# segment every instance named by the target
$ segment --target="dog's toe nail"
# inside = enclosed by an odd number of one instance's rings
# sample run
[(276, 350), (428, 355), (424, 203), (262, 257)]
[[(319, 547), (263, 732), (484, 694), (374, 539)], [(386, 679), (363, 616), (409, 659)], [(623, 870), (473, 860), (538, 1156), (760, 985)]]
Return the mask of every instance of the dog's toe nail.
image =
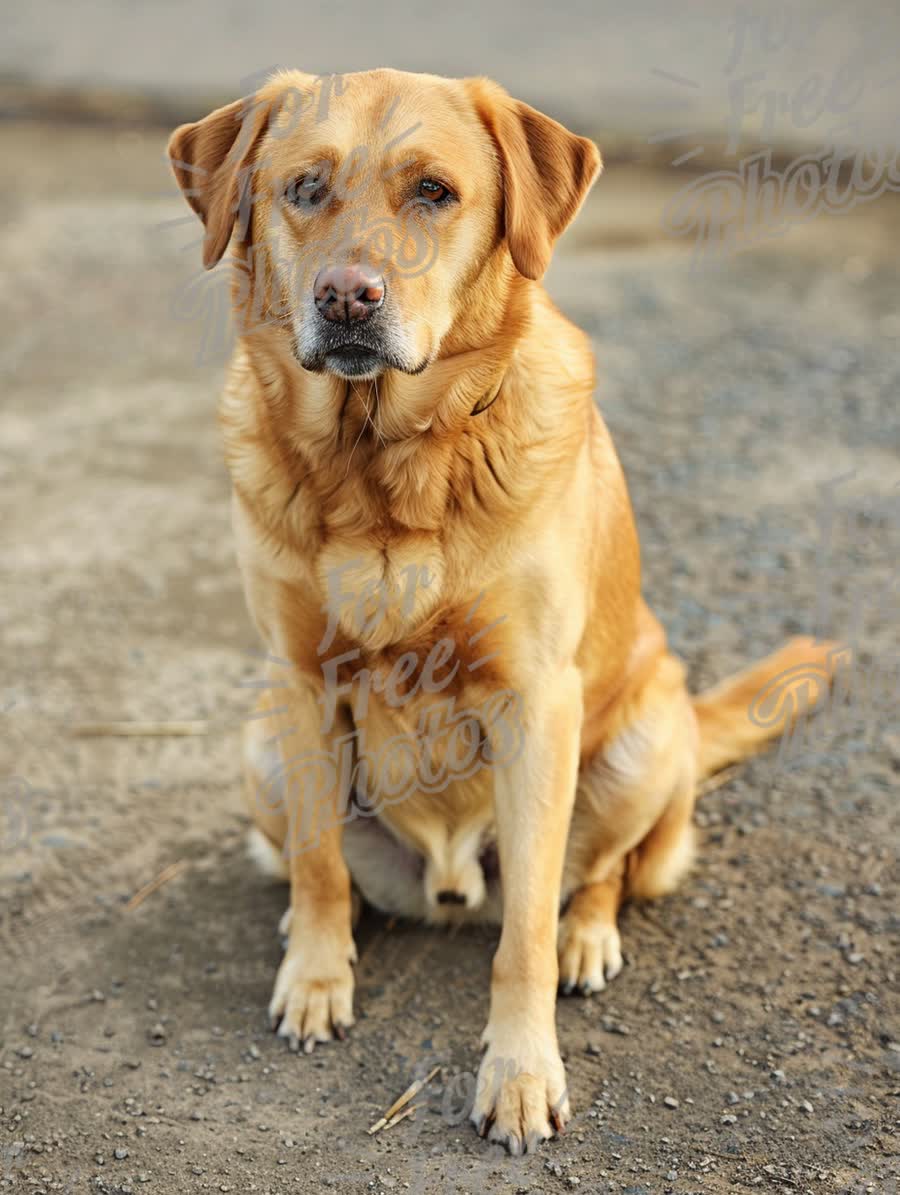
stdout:
[(589, 981), (586, 981), (581, 984), (580, 989), (581, 994), (586, 997), (592, 995), (594, 989), (592, 985)]
[(295, 1034), (291, 1034), (288, 1040), (289, 1049), (295, 1053), (299, 1052), (300, 1044), (299, 1037)]
[(312, 1035), (308, 1035), (303, 1042), (303, 1052), (308, 1055), (313, 1052), (316, 1044), (315, 1037)]
[(519, 1156), (522, 1152), (522, 1142), (519, 1137), (514, 1134), (510, 1134), (507, 1141), (507, 1147), (508, 1151), (511, 1156)]
[(572, 994), (574, 990), (575, 985), (573, 981), (566, 981), (561, 984), (561, 988), (562, 994), (567, 996)]

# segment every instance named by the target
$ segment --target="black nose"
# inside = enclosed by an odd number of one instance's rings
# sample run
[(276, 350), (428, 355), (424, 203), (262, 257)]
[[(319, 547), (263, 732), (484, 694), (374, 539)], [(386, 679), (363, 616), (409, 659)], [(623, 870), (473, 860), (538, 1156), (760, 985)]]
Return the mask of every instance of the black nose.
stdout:
[(324, 318), (338, 322), (357, 322), (367, 319), (384, 301), (385, 285), (382, 277), (360, 265), (330, 266), (319, 272), (314, 283), (314, 298), (317, 309)]
[(437, 901), (441, 904), (449, 904), (466, 905), (466, 898), (464, 894), (451, 890), (442, 890), (437, 893)]

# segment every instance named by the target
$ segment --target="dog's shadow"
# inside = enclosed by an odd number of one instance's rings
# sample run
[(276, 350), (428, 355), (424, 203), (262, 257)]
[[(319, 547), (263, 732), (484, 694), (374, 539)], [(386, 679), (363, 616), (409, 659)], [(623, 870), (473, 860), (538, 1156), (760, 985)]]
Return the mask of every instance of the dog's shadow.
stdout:
[[(121, 993), (127, 1005), (131, 992), (150, 993), (161, 1011), (166, 1006), (188, 1032), (193, 1009), (197, 1009), (197, 1031), (215, 1024), (229, 1030), (244, 1028), (249, 1036), (268, 1031), (267, 1007), (284, 947), (277, 928), (289, 901), (289, 885), (259, 873), (241, 844), (190, 860), (186, 869), (145, 899), (139, 908), (116, 915), (102, 938), (104, 969), (129, 977)], [(499, 934), (493, 927), (465, 926), (447, 929), (395, 919), (365, 905), (353, 933), (357, 948), (354, 1036), (363, 1037), (389, 1030), (396, 1036), (399, 1022), (404, 1021), (412, 1041), (437, 1049), (439, 1040), (449, 1052), (471, 1047), (472, 1035), (487, 1014), (491, 961)], [(100, 983), (95, 970), (90, 986)]]

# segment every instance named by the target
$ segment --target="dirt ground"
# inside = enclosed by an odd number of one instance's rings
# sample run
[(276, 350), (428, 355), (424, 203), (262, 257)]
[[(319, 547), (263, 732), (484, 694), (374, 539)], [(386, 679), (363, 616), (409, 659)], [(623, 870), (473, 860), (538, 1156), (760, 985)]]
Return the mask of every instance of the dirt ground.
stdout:
[[(850, 636), (859, 649), (854, 697), (811, 743), (757, 759), (700, 803), (700, 861), (676, 897), (623, 914), (627, 968), (602, 996), (560, 1001), (558, 1023), (576, 1119), (567, 1135), (519, 1161), (478, 1140), (464, 1118), (487, 1004), (493, 931), (442, 933), (366, 915), (358, 935), (357, 1024), (348, 1042), (295, 1058), (267, 1029), (264, 1013), (280, 952), (275, 930), (286, 892), (247, 863), (237, 736), (262, 668), (231, 549), (227, 487), (214, 414), (223, 361), (210, 315), (225, 289), (201, 275), (197, 234), (166, 175), (161, 134), (7, 124), (0, 129), (2, 369), (0, 424), (2, 619), (0, 822), (0, 1188), (21, 1192), (513, 1192), (550, 1193), (895, 1192), (900, 1172), (898, 974), (897, 560), (900, 556), (900, 219), (890, 199), (812, 224), (716, 268), (692, 272), (690, 245), (663, 235), (661, 205), (678, 181), (612, 162), (549, 275), (550, 290), (597, 343), (599, 397), (629, 477), (644, 549), (645, 589), (700, 686), (804, 630)], [(72, 724), (101, 719), (208, 719), (209, 733), (191, 738), (75, 738)], [(440, 1065), (417, 1116), (374, 1138), (364, 1131), (417, 1074)], [(180, 871), (133, 909), (128, 899), (173, 863)]]

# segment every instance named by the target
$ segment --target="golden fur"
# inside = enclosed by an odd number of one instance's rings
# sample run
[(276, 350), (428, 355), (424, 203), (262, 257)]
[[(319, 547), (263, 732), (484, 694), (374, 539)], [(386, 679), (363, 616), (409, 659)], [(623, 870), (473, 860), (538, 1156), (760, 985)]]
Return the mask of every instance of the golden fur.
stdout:
[[(206, 227), (204, 264), (215, 265), (231, 241), (238, 340), (221, 408), (239, 557), (250, 611), (271, 656), (269, 690), (246, 734), (248, 794), (256, 826), (285, 858), (291, 889), (288, 942), (270, 1008), (273, 1022), (296, 1049), (341, 1036), (353, 1020), (352, 881), (383, 907), (441, 922), (487, 916), (503, 920), (473, 1119), (480, 1132), (518, 1152), (551, 1135), (570, 1115), (554, 1019), (556, 991), (599, 990), (623, 965), (615, 917), (622, 899), (668, 892), (691, 863), (691, 814), (699, 777), (756, 749), (770, 733), (747, 718), (748, 703), (769, 677), (797, 662), (821, 662), (829, 646), (797, 641), (712, 697), (692, 700), (660, 626), (641, 598), (638, 544), (625, 482), (608, 432), (593, 402), (593, 360), (588, 338), (558, 312), (539, 283), (556, 239), (574, 216), (601, 166), (597, 148), (489, 83), (379, 70), (350, 76), (317, 119), (293, 120), (285, 95), (313, 95), (321, 83), (296, 71), (278, 74), (256, 94), (175, 131), (169, 146), (176, 176)], [(414, 276), (383, 256), (398, 366), (357, 381), (299, 363), (312, 326), (305, 296), (319, 262), (305, 250), (357, 204), (395, 225), (415, 178), (439, 172), (459, 200), (411, 232), (440, 242), (432, 267)], [(324, 802), (290, 780), (295, 763), (364, 731), (370, 754), (404, 734), (439, 767), (446, 744), (416, 739), (420, 718), (434, 702), (422, 683), (426, 661), (442, 641), (444, 690), (459, 709), (487, 711), (497, 693), (515, 694), (521, 750), (503, 756), (504, 714), (479, 723), (494, 765), (378, 808), (378, 819), (351, 819), (338, 780)], [(281, 200), (282, 180), (339, 169), (360, 145), (380, 167), (321, 210), (299, 211)], [(375, 690), (362, 713), (354, 705), (361, 670), (383, 678), (409, 660), (394, 701)], [(339, 571), (345, 591), (368, 596), (365, 614), (342, 605), (327, 653), (329, 584)], [(334, 676), (339, 699), (329, 720), (323, 659), (356, 652)], [(496, 849), (502, 887), (483, 862)], [(360, 261), (361, 247), (350, 242), (341, 260)], [(374, 593), (392, 597), (374, 616)], [(365, 791), (367, 775), (357, 768), (352, 783)], [(393, 147), (397, 128), (414, 131)]]

